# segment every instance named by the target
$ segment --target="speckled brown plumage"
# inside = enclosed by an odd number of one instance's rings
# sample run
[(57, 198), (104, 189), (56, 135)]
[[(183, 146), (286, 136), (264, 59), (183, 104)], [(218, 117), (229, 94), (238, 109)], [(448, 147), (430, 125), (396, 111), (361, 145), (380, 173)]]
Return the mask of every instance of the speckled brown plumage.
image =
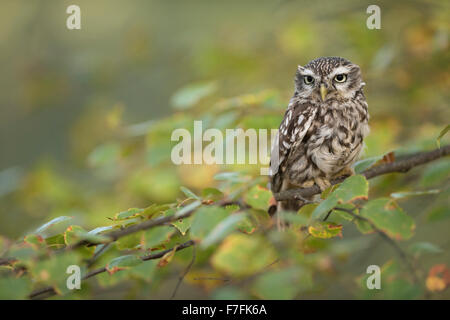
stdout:
[[(369, 117), (367, 104), (362, 90), (365, 84), (362, 80), (360, 67), (345, 59), (337, 57), (324, 57), (313, 60), (303, 67), (299, 66), (295, 78), (295, 90), (279, 128), (278, 136), (272, 149), (271, 162), (271, 179), (270, 186), (273, 193), (296, 187), (309, 187), (316, 183), (322, 190), (329, 186), (329, 180), (341, 175), (348, 175), (352, 173), (351, 167), (357, 159), (363, 147), (363, 140), (369, 131), (368, 123)], [(296, 210), (301, 205), (301, 201), (288, 201), (278, 204), (280, 209)]]

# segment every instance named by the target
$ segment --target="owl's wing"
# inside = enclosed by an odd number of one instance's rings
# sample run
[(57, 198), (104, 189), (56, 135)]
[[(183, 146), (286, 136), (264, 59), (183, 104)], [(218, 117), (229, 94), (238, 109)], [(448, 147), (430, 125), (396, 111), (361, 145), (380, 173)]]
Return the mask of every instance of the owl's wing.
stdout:
[(312, 123), (317, 109), (312, 107), (310, 104), (301, 104), (297, 101), (291, 101), (280, 125), (271, 153), (270, 170), (271, 181), (270, 186), (272, 192), (279, 192), (282, 186), (284, 167), (287, 159), (292, 149), (301, 143)]

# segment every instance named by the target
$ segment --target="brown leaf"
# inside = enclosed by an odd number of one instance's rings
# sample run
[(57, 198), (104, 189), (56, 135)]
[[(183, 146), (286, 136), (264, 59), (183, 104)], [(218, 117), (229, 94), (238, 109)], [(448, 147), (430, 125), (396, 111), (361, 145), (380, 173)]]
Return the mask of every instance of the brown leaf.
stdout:
[(176, 246), (169, 252), (165, 253), (158, 263), (157, 267), (163, 267), (167, 265), (173, 258), (175, 253), (178, 246)]

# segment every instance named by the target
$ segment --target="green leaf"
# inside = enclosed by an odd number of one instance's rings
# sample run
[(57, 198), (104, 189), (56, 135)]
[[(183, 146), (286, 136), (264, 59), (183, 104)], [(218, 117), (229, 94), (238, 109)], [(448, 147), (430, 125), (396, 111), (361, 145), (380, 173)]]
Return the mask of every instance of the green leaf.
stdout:
[(159, 205), (157, 204), (153, 204), (148, 207), (144, 209), (143, 210), (143, 211), (139, 213), (141, 216), (145, 216), (147, 218), (151, 218), (156, 217), (162, 214), (168, 210), (169, 210), (171, 206), (167, 204), (163, 204)]
[(97, 147), (89, 154), (88, 159), (88, 164), (93, 167), (98, 167), (107, 165), (115, 163), (119, 159), (121, 152), (120, 145), (117, 143), (106, 143)]
[(444, 181), (448, 180), (450, 173), (450, 159), (441, 159), (433, 164), (428, 166), (423, 173), (420, 183), (421, 185), (426, 187), (435, 185)]
[(145, 248), (146, 249), (150, 249), (159, 246), (164, 243), (169, 241), (170, 238), (174, 231), (173, 227), (167, 226), (160, 226), (158, 227), (152, 228), (144, 232), (143, 240), (143, 244)]
[(267, 210), (272, 194), (269, 190), (258, 185), (256, 185), (247, 192), (245, 196), (245, 201), (252, 207), (256, 209), (265, 210)]
[(323, 201), (318, 205), (312, 213), (312, 219), (322, 219), (328, 212), (339, 204), (350, 203), (358, 199), (367, 199), (368, 193), (368, 182), (364, 176), (360, 175), (354, 175), (346, 179), (343, 183), (342, 183)]
[(215, 291), (212, 296), (212, 299), (217, 300), (244, 300), (249, 299), (248, 295), (242, 290), (236, 287), (226, 286), (227, 287), (222, 287)]
[(108, 242), (111, 240), (109, 237), (100, 235), (92, 234), (89, 233), (81, 227), (77, 226), (73, 225), (75, 226), (69, 226), (66, 230), (64, 234), (64, 237), (66, 245), (72, 245), (80, 241), (84, 240), (88, 241), (92, 243), (103, 243)]
[(125, 236), (120, 238), (115, 242), (117, 249), (122, 250), (133, 249), (137, 249), (140, 247), (141, 243), (141, 239), (143, 236), (143, 232), (137, 232)]
[(235, 276), (244, 276), (253, 274), (261, 270), (274, 262), (277, 256), (273, 247), (263, 237), (252, 235), (250, 236), (242, 234), (230, 234), (222, 243), (218, 249), (214, 254), (211, 261), (213, 266), (217, 269), (228, 274)]
[(38, 250), (46, 247), (46, 243), (43, 237), (39, 235), (31, 234), (33, 235), (28, 235), (24, 237), (24, 242), (31, 244), (34, 249)]
[(184, 236), (188, 230), (191, 226), (193, 217), (188, 217), (186, 218), (179, 219), (171, 223), (172, 227), (173, 226)]
[(187, 188), (183, 186), (181, 186), (180, 189), (186, 196), (188, 198), (190, 198), (199, 200), (202, 199), (193, 192)]
[(441, 192), (441, 190), (440, 190), (434, 189), (436, 190), (419, 191), (405, 192), (401, 192), (391, 193), (391, 195), (390, 196), (395, 199), (408, 198), (406, 197), (419, 196), (424, 195), (437, 194)]
[(138, 256), (134, 255), (125, 255), (116, 258), (110, 261), (106, 266), (107, 271), (111, 274), (112, 274), (120, 270), (128, 269), (131, 267), (137, 266), (143, 262)]
[(436, 142), (439, 149), (440, 147), (440, 141), (443, 136), (450, 130), (450, 125), (447, 125), (440, 133), (440, 134), (436, 140)]
[[(58, 293), (68, 292), (66, 282), (68, 275), (66, 272), (68, 267), (73, 265), (82, 266), (81, 256), (80, 256), (74, 251), (51, 255), (49, 259), (37, 262), (35, 266), (30, 270), (35, 281), (42, 282), (48, 285), (53, 286)], [(83, 275), (83, 267), (81, 272)]]
[(219, 190), (215, 188), (205, 188), (202, 192), (202, 196), (205, 200), (206, 199), (214, 201), (217, 201), (223, 198), (224, 196), (224, 194)]
[(431, 222), (438, 221), (450, 218), (450, 211), (447, 206), (441, 206), (443, 207), (438, 207), (433, 209), (427, 216), (427, 220)]
[(171, 103), (175, 109), (181, 110), (190, 108), (196, 104), (202, 99), (207, 96), (213, 93), (217, 90), (217, 84), (214, 82), (208, 82), (206, 83), (201, 83), (191, 84), (180, 89), (173, 95), (171, 99)]
[(105, 231), (111, 230), (114, 227), (112, 226), (104, 226), (102, 227), (98, 227), (88, 232), (90, 234), (96, 235)]
[(212, 245), (217, 243), (223, 239), (229, 234), (236, 229), (239, 224), (246, 216), (245, 214), (241, 213), (239, 214), (232, 214), (227, 217), (218, 223), (210, 233), (205, 237), (201, 243), (201, 248), (206, 248)]
[(444, 252), (443, 251), (443, 250), (437, 246), (431, 243), (427, 242), (417, 242), (409, 246), (408, 250), (415, 256), (419, 256), (423, 253), (433, 253), (435, 254)]
[(56, 235), (49, 237), (46, 238), (45, 241), (48, 247), (53, 248), (57, 249), (61, 247), (65, 246), (64, 234), (56, 234)]
[(383, 231), (392, 238), (397, 239), (408, 239), (412, 237), (415, 227), (414, 220), (403, 212), (396, 202), (388, 198), (381, 198), (369, 201), (368, 201), (364, 207), (360, 210), (360, 215), (370, 220), (375, 226)]
[(369, 234), (373, 232), (375, 232), (374, 231), (371, 225), (366, 221), (361, 220), (359, 219), (355, 219), (354, 221), (359, 231), (363, 234)]
[(43, 232), (52, 226), (62, 222), (65, 221), (72, 219), (72, 217), (66, 216), (62, 216), (55, 218), (41, 226), (32, 233), (38, 233), (38, 234)]
[(356, 162), (354, 166), (355, 173), (357, 173), (358, 174), (363, 172), (371, 167), (377, 162), (382, 159), (383, 159), (383, 155), (379, 155), (381, 156), (377, 156), (364, 159)]
[(211, 230), (213, 230), (215, 227), (217, 225), (228, 216), (229, 216), (229, 212), (225, 208), (214, 206), (205, 206), (198, 209), (193, 218), (192, 225), (191, 224), (190, 234), (192, 238), (197, 240), (201, 240), (207, 236)]
[(258, 297), (262, 299), (275, 300), (279, 299), (282, 300), (293, 300), (301, 290), (304, 283), (300, 283), (302, 271), (298, 268), (292, 268), (294, 267), (283, 270), (269, 271), (258, 277), (252, 286), (252, 292)]
[(12, 300), (27, 299), (28, 294), (29, 294), (31, 289), (31, 285), (30, 280), (25, 277), (17, 278), (8, 277), (6, 278), (0, 278), (0, 300)]
[(175, 214), (177, 217), (181, 216), (195, 209), (200, 206), (201, 206), (202, 202), (198, 200), (197, 200), (185, 206), (178, 210)]
[(120, 212), (115, 215), (113, 219), (116, 220), (121, 220), (130, 219), (136, 217), (140, 215), (140, 213), (144, 211), (144, 209), (134, 208), (133, 208), (128, 209), (128, 210)]
[(318, 238), (326, 239), (338, 236), (342, 236), (342, 230), (343, 226), (330, 222), (317, 222), (310, 226), (309, 225), (308, 231), (313, 237)]

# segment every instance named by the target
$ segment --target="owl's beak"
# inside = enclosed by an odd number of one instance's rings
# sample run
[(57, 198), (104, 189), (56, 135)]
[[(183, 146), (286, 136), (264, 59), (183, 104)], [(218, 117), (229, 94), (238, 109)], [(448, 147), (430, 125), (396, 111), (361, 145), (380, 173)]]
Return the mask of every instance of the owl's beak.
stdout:
[(322, 101), (325, 101), (326, 96), (328, 92), (328, 91), (324, 84), (321, 84), (320, 87), (320, 93)]

